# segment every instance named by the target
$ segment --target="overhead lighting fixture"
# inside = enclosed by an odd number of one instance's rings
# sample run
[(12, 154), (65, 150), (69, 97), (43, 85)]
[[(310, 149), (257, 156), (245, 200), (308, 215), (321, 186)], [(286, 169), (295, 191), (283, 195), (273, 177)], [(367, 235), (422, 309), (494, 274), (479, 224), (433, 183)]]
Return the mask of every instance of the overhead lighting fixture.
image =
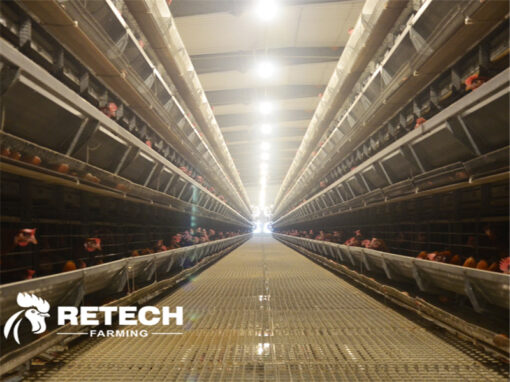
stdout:
[(272, 130), (272, 126), (269, 124), (262, 124), (261, 129), (262, 134), (264, 135), (268, 135), (270, 134)]
[(273, 110), (273, 105), (271, 102), (267, 101), (261, 101), (259, 105), (259, 110), (261, 114), (266, 115), (270, 114)]
[(258, 63), (256, 68), (256, 72), (259, 78), (263, 79), (267, 79), (275, 75), (276, 69), (275, 64), (270, 61), (265, 60)]
[(274, 0), (257, 0), (256, 4), (255, 11), (257, 15), (260, 20), (265, 22), (270, 21), (274, 19), (278, 12), (278, 3)]

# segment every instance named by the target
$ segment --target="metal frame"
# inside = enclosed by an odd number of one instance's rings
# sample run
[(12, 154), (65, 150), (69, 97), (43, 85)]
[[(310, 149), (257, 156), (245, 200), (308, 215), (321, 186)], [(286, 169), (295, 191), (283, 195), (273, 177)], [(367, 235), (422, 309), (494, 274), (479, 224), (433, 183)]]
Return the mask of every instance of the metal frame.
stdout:
[[(430, 139), (437, 135), (446, 133), (458, 142), (458, 135), (453, 133), (451, 121), (459, 117), (465, 118), (475, 111), (479, 111), (508, 96), (510, 92), (509, 84), (510, 69), (506, 69), (475, 92), (470, 93), (436, 115), (419, 128), (410, 132), (381, 151), (372, 156), (352, 171), (346, 174), (329, 186), (276, 220), (272, 225), (279, 227), (307, 219), (310, 220), (329, 208), (320, 208), (316, 202), (329, 192), (337, 192), (345, 201), (335, 205), (340, 207), (363, 199), (363, 203), (370, 203), (369, 196), (372, 192), (367, 188), (361, 195), (356, 195), (350, 184), (351, 179), (355, 179), (367, 169), (372, 168), (378, 173), (380, 178), (385, 180), (384, 184), (371, 191), (378, 192), (386, 200), (410, 193), (418, 194), (422, 187), (414, 185), (422, 183), (419, 179), (424, 179), (431, 175), (440, 178), (441, 168), (446, 172), (452, 171), (449, 166), (456, 166), (467, 174), (465, 179), (457, 179), (453, 182), (470, 182), (476, 177), (480, 177), (476, 164), (493, 157), (494, 166), (499, 165), (502, 172), (508, 171), (508, 142), (503, 141), (498, 149), (477, 156), (473, 154), (469, 160), (462, 160), (462, 152), (448, 164), (435, 169), (431, 164), (424, 165), (427, 161), (424, 155), (417, 152), (415, 146), (426, 139)], [(394, 178), (395, 174), (389, 175), (388, 171), (391, 167), (388, 161), (399, 155), (403, 160), (398, 161), (400, 165), (406, 165), (408, 174), (413, 174), (413, 166), (419, 169), (419, 173), (408, 177), (405, 171), (401, 171), (406, 179), (398, 181)], [(466, 125), (463, 133), (470, 134), (468, 139), (461, 141), (463, 147), (465, 141), (473, 140), (475, 147), (480, 147)], [(309, 206), (312, 211), (298, 220), (297, 212), (305, 206)], [(345, 188), (349, 190), (351, 197), (345, 198), (340, 192)], [(497, 126), (503, 134), (508, 134), (506, 126)], [(471, 152), (476, 152), (473, 148), (469, 148)], [(457, 154), (451, 151), (451, 155)]]
[(146, 282), (154, 282), (168, 277), (170, 271), (178, 263), (183, 264), (187, 260), (198, 261), (207, 256), (231, 246), (241, 244), (250, 238), (252, 234), (244, 234), (233, 237), (138, 257), (130, 257), (103, 264), (68, 272), (7, 284), (0, 286), (0, 325), (4, 324), (10, 315), (14, 313), (18, 308), (15, 301), (18, 293), (22, 292), (35, 294), (49, 302), (52, 306), (57, 305), (70, 296), (70, 290), (76, 291), (72, 300), (78, 305), (82, 300), (76, 296), (85, 296), (95, 293), (100, 292), (105, 296), (128, 289), (128, 293), (137, 288), (137, 280), (141, 281), (140, 285), (145, 285)]
[[(91, 102), (99, 106), (104, 106), (110, 101), (115, 101), (119, 108), (115, 119), (143, 141), (150, 139), (160, 152), (168, 153), (173, 150), (180, 162), (187, 162), (181, 152), (194, 152), (197, 146), (188, 141), (184, 135), (179, 139), (174, 139), (180, 135), (168, 129), (168, 124), (172, 124), (176, 117), (171, 115), (175, 110), (180, 114), (185, 123), (203, 143), (202, 139), (183, 109), (141, 47), (119, 14), (114, 12), (111, 4), (106, 2), (112, 14), (113, 20), (117, 20), (124, 31), (122, 39), (130, 42), (130, 46), (138, 52), (138, 61), (143, 61), (145, 67), (152, 68), (147, 76), (153, 80), (148, 81), (135, 70), (135, 66), (120, 58), (128, 44), (113, 44), (114, 46), (103, 47), (109, 37), (105, 36), (95, 41), (99, 46), (89, 49), (98, 55), (100, 51), (111, 53), (109, 57), (103, 56), (94, 60), (93, 66), (87, 61), (92, 55), (81, 56), (85, 48), (74, 51), (75, 55), (84, 60), (85, 66), (60, 46), (58, 42), (29, 17), (25, 15), (31, 31), (24, 38), (29, 41), (27, 48), (22, 51), (48, 70), (51, 74)], [(46, 40), (58, 46), (59, 57), (65, 56), (65, 64), (70, 64), (65, 73), (53, 70), (46, 56), (33, 48), (32, 32), (42, 33)], [(194, 165), (207, 175), (207, 181), (217, 179), (217, 174), (222, 175), (218, 190), (225, 184), (231, 184), (221, 168), (215, 172), (199, 166), (193, 156)], [(224, 195), (247, 217), (249, 211), (240, 205), (238, 197), (233, 196), (232, 191), (238, 192), (234, 189), (223, 189)], [(56, 2), (48, 2), (27, 5), (27, 9), (35, 6), (34, 12), (40, 11), (39, 7), (57, 7), (61, 13), (62, 9)], [(203, 162), (214, 163), (214, 157), (205, 143), (201, 145), (207, 148), (207, 159)], [(91, 24), (92, 18), (85, 22), (83, 13), (80, 17), (80, 27)], [(167, 143), (171, 142), (181, 151), (177, 154)], [(46, 22), (46, 28), (52, 34), (52, 22)], [(79, 1), (65, 8), (80, 7)], [(77, 45), (90, 43), (89, 39), (85, 38)], [(120, 97), (110, 93), (109, 89), (119, 92)], [(65, 36), (78, 33), (78, 29), (74, 29)], [(89, 73), (87, 66), (92, 68), (94, 74)], [(94, 28), (94, 34), (97, 38), (98, 28)], [(166, 90), (166, 96), (162, 98), (162, 90)], [(70, 46), (76, 47), (76, 39)], [(147, 105), (142, 109), (135, 105)], [(108, 90), (102, 83), (109, 86)], [(83, 72), (76, 74), (76, 70)], [(183, 166), (178, 163), (176, 167)], [(45, 54), (53, 54), (46, 51)], [(123, 102), (129, 102), (129, 106)]]
[[(188, 276), (204, 268), (222, 256), (236, 248), (250, 238), (251, 233), (239, 236), (142, 257), (126, 259), (81, 270), (10, 284), (0, 287), (1, 322), (3, 324), (16, 305), (15, 301), (18, 292), (34, 293), (49, 302), (51, 306), (66, 305), (80, 306), (83, 302), (83, 297), (88, 294), (101, 292), (104, 297), (113, 296), (115, 300), (105, 305), (111, 306), (134, 305), (151, 299), (168, 291)], [(65, 337), (57, 334), (70, 329), (70, 325), (61, 327), (49, 326), (50, 332), (42, 338), (34, 337), (32, 341), (21, 347), (3, 354), (1, 359), (0, 376), (11, 371), (50, 348), (61, 344), (66, 346), (68, 342)], [(194, 265), (182, 270), (177, 268), (184, 265), (186, 258), (193, 259)], [(128, 292), (119, 298), (119, 292)], [(209, 257), (203, 263), (197, 261)], [(144, 286), (135, 291), (137, 285)], [(70, 330), (84, 329), (74, 327)], [(176, 271), (170, 273), (175, 267)]]
[[(366, 73), (358, 83), (359, 92), (352, 95), (338, 112), (330, 126), (332, 130), (328, 137), (323, 137), (323, 142), (300, 176), (294, 179), (294, 184), (288, 188), (284, 198), (277, 199), (276, 217), (280, 217), (305, 194), (306, 187), (298, 187), (298, 180), (303, 180), (309, 184), (320, 174), (324, 177), (328, 175), (325, 171), (328, 167), (321, 158), (338, 130), (347, 135), (343, 142), (346, 147), (342, 150), (344, 158), (339, 155), (339, 144), (334, 145), (334, 151), (330, 152), (332, 159), (343, 160), (343, 173), (348, 172), (353, 164), (348, 162), (370, 148), (370, 140), (389, 141), (392, 137), (401, 135), (409, 130), (407, 117), (412, 114), (416, 118), (422, 116), (422, 111), (416, 103), (416, 89), (421, 89), (418, 97), (423, 94), (427, 82), (442, 76), (441, 72), (434, 68), (444, 68), (438, 65), (436, 57), (445, 57), (444, 51), (448, 50), (449, 60), (457, 59), (466, 52), (459, 47), (465, 44), (467, 50), (475, 41), (463, 40), (461, 45), (458, 38), (449, 39), (456, 42), (454, 46), (447, 40), (454, 33), (459, 35), (472, 26), (464, 26), (466, 14), (476, 18), (477, 13), (493, 14), (494, 23), (478, 26), (480, 35), (484, 36), (494, 30), (503, 19), (497, 19), (498, 7), (502, 6), (501, 15), (505, 14), (504, 5), (494, 4), (485, 8), (472, 1), (467, 1), (454, 8), (438, 1), (427, 1), (422, 4), (418, 12), (411, 16), (402, 32), (390, 46), (375, 70)], [(466, 73), (459, 73), (455, 66), (445, 73), (451, 73), (453, 91), (459, 94), (463, 77)], [(438, 16), (445, 19), (441, 30), (424, 27), (428, 22), (436, 25)], [(432, 102), (435, 89), (433, 83), (427, 90), (430, 94), (429, 106), (439, 110), (441, 106)], [(368, 126), (376, 126), (388, 123), (373, 133), (368, 130)], [(478, 51), (478, 65), (483, 65), (487, 61)], [(429, 33), (425, 38), (418, 33), (419, 28), (425, 30)], [(411, 109), (409, 114), (404, 114), (404, 109)], [(421, 73), (421, 65), (428, 67)], [(410, 96), (414, 100), (406, 105)], [(384, 119), (391, 117), (391, 121), (387, 123)], [(481, 44), (487, 49), (486, 41)], [(358, 146), (352, 147), (351, 140)], [(361, 143), (357, 144), (361, 139), (365, 140)], [(458, 55), (453, 57), (454, 51)], [(363, 102), (368, 98), (370, 102)]]
[(290, 243), (307, 249), (322, 256), (326, 256), (332, 250), (337, 253), (346, 254), (349, 259), (348, 263), (340, 256), (339, 262), (358, 269), (365, 269), (369, 271), (375, 271), (385, 275), (390, 280), (396, 279), (417, 285), (420, 290), (430, 292), (452, 292), (459, 295), (467, 296), (475, 311), (480, 312), (484, 311), (484, 305), (494, 305), (506, 309), (510, 309), (510, 275), (503, 274), (431, 261), (363, 248), (281, 234), (273, 233), (275, 238), (285, 243)]
[[(109, 118), (96, 108), (91, 105), (84, 100), (10, 45), (4, 41), (0, 39), (0, 49), (2, 60), (12, 66), (19, 68), (20, 72), (17, 81), (27, 78), (23, 85), (30, 87), (32, 83), (45, 91), (40, 96), (51, 95), (59, 104), (71, 106), (80, 112), (88, 122), (97, 121), (96, 126), (100, 126), (108, 131), (112, 136), (120, 138), (126, 145), (126, 151), (130, 148), (134, 148), (138, 154), (144, 155), (184, 180), (187, 184), (191, 184), (202, 193), (208, 194), (210, 198), (225, 206), (226, 210), (225, 217), (245, 226), (251, 226), (251, 222), (210, 192), (204, 187), (184, 173), (162, 156), (137, 139), (130, 133), (121, 127), (113, 120)], [(137, 155), (128, 160), (128, 156), (125, 152), (116, 170), (122, 171), (121, 167), (126, 168), (125, 160), (132, 164)], [(67, 160), (77, 160), (73, 158), (62, 155)], [(5, 138), (9, 135), (1, 131)], [(49, 152), (49, 156), (57, 153)], [(124, 178), (126, 184), (131, 183)], [(188, 199), (183, 201), (188, 203)]]

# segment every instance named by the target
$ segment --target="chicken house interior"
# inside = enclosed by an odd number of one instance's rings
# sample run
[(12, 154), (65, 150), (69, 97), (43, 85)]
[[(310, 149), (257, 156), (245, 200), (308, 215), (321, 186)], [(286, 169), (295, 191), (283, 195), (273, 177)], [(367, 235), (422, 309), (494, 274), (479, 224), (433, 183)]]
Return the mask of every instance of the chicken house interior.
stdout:
[(510, 372), (509, 136), (510, 120), (509, 1), (501, 0), (4, 0), (0, 1), (0, 208), (1, 224), (0, 291), (0, 380), (9, 382), (26, 381), (295, 381), (509, 381)]

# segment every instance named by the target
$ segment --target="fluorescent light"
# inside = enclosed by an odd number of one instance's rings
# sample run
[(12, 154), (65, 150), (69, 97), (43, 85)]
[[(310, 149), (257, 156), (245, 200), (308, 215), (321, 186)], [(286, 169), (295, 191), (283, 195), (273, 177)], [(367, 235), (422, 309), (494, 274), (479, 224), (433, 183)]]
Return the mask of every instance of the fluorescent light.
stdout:
[(276, 69), (275, 65), (271, 62), (266, 60), (267, 61), (262, 61), (258, 63), (256, 69), (257, 76), (263, 79), (267, 79), (271, 77), (275, 74)]
[(267, 152), (263, 152), (261, 155), (261, 160), (269, 160), (269, 153)]
[(268, 135), (270, 134), (272, 130), (272, 126), (269, 124), (262, 124), (261, 127), (261, 131), (263, 135)]
[(273, 110), (273, 105), (271, 102), (267, 101), (261, 101), (259, 105), (259, 112), (264, 115), (266, 115), (270, 114)]
[(275, 0), (258, 0), (255, 9), (255, 11), (259, 19), (265, 22), (274, 19), (278, 12), (278, 6)]
[(270, 148), (270, 144), (267, 142), (262, 142), (261, 145), (261, 150), (264, 151), (268, 151)]

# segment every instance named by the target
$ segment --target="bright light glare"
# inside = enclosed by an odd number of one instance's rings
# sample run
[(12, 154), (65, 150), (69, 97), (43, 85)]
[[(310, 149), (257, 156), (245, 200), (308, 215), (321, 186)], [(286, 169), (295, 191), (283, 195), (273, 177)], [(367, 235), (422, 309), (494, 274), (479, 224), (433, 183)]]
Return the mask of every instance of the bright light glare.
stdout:
[(267, 152), (263, 152), (261, 155), (261, 160), (265, 160), (263, 161), (269, 160), (269, 153)]
[(271, 102), (267, 101), (261, 101), (259, 105), (259, 110), (261, 114), (266, 115), (270, 114), (273, 110), (273, 105)]
[(266, 190), (264, 186), (262, 188), (261, 186), (259, 197), (259, 207), (262, 211), (265, 207), (266, 191)]
[(263, 79), (267, 79), (273, 77), (276, 71), (276, 67), (275, 66), (272, 62), (268, 61), (262, 61), (258, 63), (256, 68), (256, 72), (259, 78)]
[(256, 6), (255, 11), (259, 19), (265, 22), (274, 19), (278, 12), (278, 6), (275, 0), (258, 0)]
[(267, 142), (262, 142), (261, 146), (261, 150), (264, 151), (268, 151), (270, 148), (270, 144)]
[(268, 135), (270, 134), (272, 130), (272, 126), (269, 124), (262, 124), (261, 129), (262, 134), (264, 135)]

